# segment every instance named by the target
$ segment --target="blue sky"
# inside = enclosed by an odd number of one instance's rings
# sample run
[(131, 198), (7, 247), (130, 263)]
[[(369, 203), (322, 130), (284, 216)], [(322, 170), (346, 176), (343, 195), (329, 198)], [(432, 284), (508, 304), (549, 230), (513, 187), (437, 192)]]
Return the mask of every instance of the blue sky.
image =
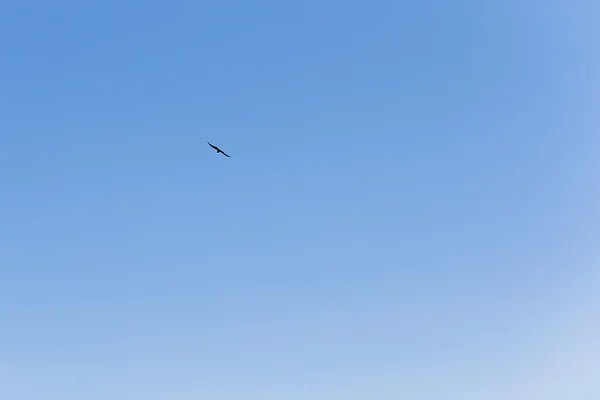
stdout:
[[(108, 1), (92, 4), (72, 1), (15, 3), (0, 7), (0, 110), (0, 397), (14, 400), (127, 399), (165, 400), (296, 399), (593, 399), (600, 391), (593, 372), (600, 369), (600, 309), (598, 261), (598, 94), (597, 9), (585, 1), (426, 2), (358, 1), (252, 2)], [(206, 140), (224, 148), (233, 158), (216, 155)]]

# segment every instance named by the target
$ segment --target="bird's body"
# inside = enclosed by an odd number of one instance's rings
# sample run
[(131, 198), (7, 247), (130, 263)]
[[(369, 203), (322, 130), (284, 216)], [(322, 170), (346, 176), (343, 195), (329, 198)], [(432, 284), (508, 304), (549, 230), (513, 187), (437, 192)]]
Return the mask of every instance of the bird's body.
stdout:
[(210, 144), (208, 145), (217, 151), (217, 155), (218, 153), (222, 153), (224, 156), (228, 157), (232, 157), (231, 156), (227, 154), (217, 147), (213, 145), (209, 142), (206, 143)]

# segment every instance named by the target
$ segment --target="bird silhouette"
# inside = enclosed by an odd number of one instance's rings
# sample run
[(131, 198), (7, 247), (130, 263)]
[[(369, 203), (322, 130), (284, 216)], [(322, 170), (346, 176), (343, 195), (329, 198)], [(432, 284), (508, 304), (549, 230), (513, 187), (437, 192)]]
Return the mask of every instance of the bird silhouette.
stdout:
[(227, 154), (217, 147), (213, 145), (209, 142), (207, 142), (210, 146), (211, 147), (217, 151), (217, 155), (218, 153), (222, 153), (224, 156), (228, 157), (232, 157), (231, 156)]

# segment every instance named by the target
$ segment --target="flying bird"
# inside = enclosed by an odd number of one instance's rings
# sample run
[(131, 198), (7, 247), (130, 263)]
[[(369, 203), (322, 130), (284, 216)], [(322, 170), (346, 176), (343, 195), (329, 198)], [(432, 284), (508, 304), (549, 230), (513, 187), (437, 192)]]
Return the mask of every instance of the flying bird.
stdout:
[(209, 142), (207, 142), (210, 146), (211, 147), (217, 151), (217, 155), (218, 153), (222, 153), (224, 156), (228, 157), (232, 157), (231, 156), (227, 154), (217, 147), (213, 145)]

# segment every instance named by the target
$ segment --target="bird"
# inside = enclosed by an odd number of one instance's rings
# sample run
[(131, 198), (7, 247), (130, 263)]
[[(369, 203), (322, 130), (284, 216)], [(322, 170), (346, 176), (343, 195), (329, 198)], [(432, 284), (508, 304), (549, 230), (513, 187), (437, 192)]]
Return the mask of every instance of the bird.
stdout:
[(217, 155), (218, 153), (222, 153), (224, 156), (228, 157), (232, 157), (231, 156), (227, 154), (217, 147), (213, 145), (209, 142), (207, 142), (210, 146), (211, 147), (217, 151)]

